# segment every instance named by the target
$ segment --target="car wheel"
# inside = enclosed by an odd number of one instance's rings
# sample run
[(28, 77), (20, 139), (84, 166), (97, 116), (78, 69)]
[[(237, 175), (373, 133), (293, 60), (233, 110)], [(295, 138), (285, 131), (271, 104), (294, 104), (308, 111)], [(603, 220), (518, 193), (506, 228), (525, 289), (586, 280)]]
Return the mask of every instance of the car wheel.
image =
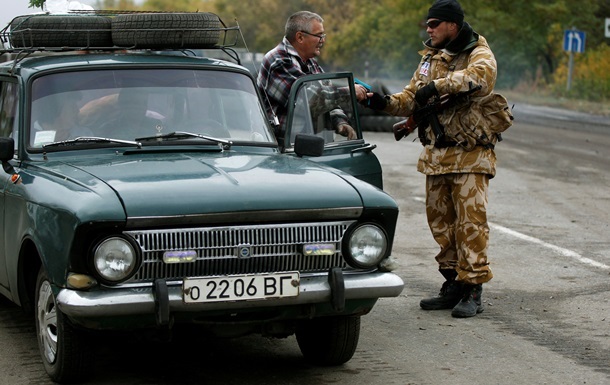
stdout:
[(112, 20), (112, 37), (114, 44), (120, 47), (147, 48), (168, 48), (181, 49), (209, 48), (217, 45), (220, 35), (221, 22), (217, 15), (210, 13), (139, 13), (118, 15)]
[(47, 373), (54, 382), (70, 382), (82, 380), (88, 375), (90, 367), (90, 347), (87, 347), (84, 333), (77, 330), (72, 326), (57, 306), (50, 282), (42, 267), (37, 277), (36, 294), (36, 329), (39, 348), (44, 366)]
[(299, 327), (296, 332), (297, 341), (301, 351), (306, 360), (317, 365), (332, 366), (343, 364), (351, 359), (357, 347), (360, 333), (360, 316), (338, 316), (336, 317), (327, 317), (304, 321)]
[(104, 47), (112, 47), (111, 18), (103, 16), (62, 16), (35, 15), (31, 16), (19, 16), (12, 20), (10, 26), (10, 43), (13, 48), (44, 47), (62, 47), (81, 48)]

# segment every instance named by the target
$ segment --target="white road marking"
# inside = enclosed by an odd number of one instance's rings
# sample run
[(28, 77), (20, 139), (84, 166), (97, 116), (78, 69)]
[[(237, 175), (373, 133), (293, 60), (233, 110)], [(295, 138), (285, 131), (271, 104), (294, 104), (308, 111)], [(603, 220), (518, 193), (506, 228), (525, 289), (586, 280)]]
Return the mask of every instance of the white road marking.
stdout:
[[(574, 251), (567, 249), (545, 242), (541, 240), (518, 232), (502, 226), (490, 223), (489, 226), (494, 229), (517, 238), (540, 245), (544, 247), (552, 250), (561, 255), (575, 259), (580, 262), (591, 266), (603, 269), (610, 269), (610, 266), (593, 260), (589, 258), (585, 257)], [(425, 203), (425, 198), (419, 197), (412, 197), (416, 201)]]
[(541, 240), (518, 232), (502, 226), (490, 223), (490, 227), (494, 228), (494, 229), (523, 240), (537, 244), (549, 249), (550, 249), (563, 256), (573, 258), (582, 263), (595, 267), (603, 269), (610, 269), (610, 266), (604, 264), (593, 260), (589, 258), (585, 257), (574, 251), (567, 249), (545, 242)]

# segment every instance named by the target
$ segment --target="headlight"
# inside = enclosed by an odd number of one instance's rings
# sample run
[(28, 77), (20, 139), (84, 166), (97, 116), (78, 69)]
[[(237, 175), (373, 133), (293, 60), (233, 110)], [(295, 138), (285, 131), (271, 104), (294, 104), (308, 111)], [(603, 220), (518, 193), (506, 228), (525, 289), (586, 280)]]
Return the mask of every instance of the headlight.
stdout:
[(117, 283), (125, 280), (130, 277), (136, 266), (138, 258), (134, 246), (125, 239), (120, 237), (111, 237), (98, 244), (94, 251), (93, 261), (95, 269), (101, 278), (111, 283)]
[(347, 244), (346, 256), (349, 264), (358, 268), (370, 268), (376, 266), (385, 256), (388, 244), (385, 232), (378, 226), (371, 224), (365, 224), (352, 231), (349, 237)]

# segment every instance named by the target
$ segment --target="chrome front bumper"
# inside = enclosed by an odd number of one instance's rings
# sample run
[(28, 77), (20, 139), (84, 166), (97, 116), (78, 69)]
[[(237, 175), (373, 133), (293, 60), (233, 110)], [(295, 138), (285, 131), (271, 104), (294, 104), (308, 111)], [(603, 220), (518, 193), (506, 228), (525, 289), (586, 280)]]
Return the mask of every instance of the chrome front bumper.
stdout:
[(322, 303), (332, 303), (336, 308), (336, 302), (340, 306), (341, 301), (399, 296), (404, 287), (404, 281), (398, 276), (387, 271), (363, 274), (339, 274), (339, 284), (336, 277), (331, 279), (332, 274), (300, 278), (300, 291), (298, 297), (246, 301), (220, 302), (189, 304), (184, 304), (181, 284), (163, 284), (163, 290), (155, 290), (151, 287), (138, 288), (109, 289), (102, 291), (78, 291), (62, 288), (57, 296), (57, 303), (60, 310), (69, 317), (84, 318), (147, 315), (180, 312), (199, 312), (238, 309), (249, 309)]

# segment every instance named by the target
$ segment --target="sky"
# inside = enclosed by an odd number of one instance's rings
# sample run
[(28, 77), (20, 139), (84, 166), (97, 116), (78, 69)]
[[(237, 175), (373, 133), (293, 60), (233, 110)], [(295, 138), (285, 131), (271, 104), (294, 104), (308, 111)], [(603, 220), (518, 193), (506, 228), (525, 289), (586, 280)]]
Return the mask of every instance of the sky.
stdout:
[(32, 8), (28, 8), (29, 4), (29, 0), (4, 0), (2, 6), (2, 12), (0, 12), (0, 28), (3, 28), (16, 16), (28, 14), (36, 12), (37, 10)]

